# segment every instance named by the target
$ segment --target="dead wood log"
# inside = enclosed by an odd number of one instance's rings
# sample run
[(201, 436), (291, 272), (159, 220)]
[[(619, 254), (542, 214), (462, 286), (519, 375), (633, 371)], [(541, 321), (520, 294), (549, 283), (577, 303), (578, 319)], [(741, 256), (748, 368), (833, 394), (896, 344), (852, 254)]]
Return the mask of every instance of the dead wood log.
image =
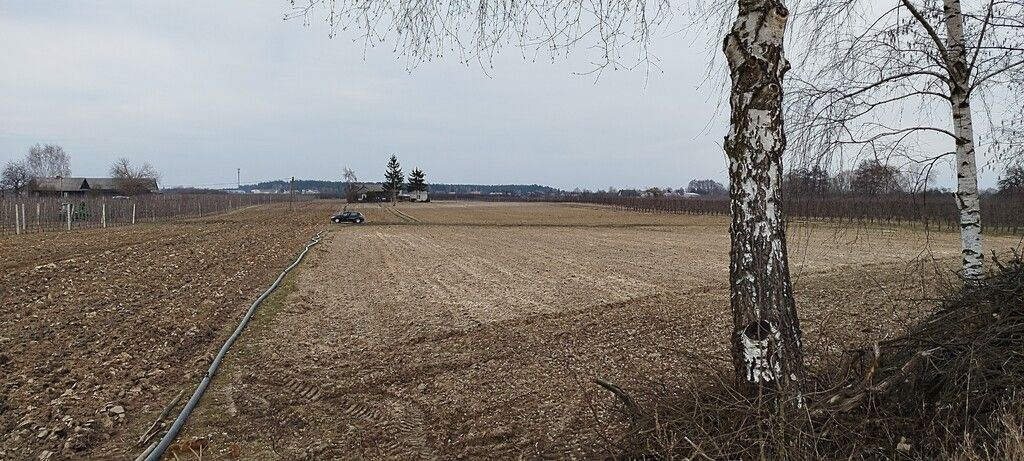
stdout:
[(937, 347), (919, 351), (911, 356), (899, 369), (874, 384), (871, 383), (879, 373), (879, 367), (880, 351), (876, 342), (872, 360), (863, 378), (857, 385), (846, 388), (825, 400), (825, 404), (811, 412), (815, 416), (820, 416), (831, 413), (851, 411), (858, 407), (870, 396), (883, 396), (889, 394), (899, 385), (914, 375), (919, 373), (930, 357), (941, 351), (942, 347)]

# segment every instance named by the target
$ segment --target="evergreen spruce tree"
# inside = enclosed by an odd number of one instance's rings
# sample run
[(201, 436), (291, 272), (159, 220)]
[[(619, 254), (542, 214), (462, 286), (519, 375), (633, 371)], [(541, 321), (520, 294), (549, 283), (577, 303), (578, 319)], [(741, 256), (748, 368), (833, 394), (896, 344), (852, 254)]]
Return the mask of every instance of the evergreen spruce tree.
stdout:
[(414, 168), (411, 172), (408, 179), (408, 185), (407, 189), (411, 192), (418, 191), (427, 191), (427, 185), (425, 181), (425, 173), (418, 168)]
[(397, 202), (397, 195), (402, 190), (404, 179), (404, 175), (396, 156), (392, 155), (389, 160), (385, 174), (385, 180), (383, 184), (383, 188), (393, 202)]

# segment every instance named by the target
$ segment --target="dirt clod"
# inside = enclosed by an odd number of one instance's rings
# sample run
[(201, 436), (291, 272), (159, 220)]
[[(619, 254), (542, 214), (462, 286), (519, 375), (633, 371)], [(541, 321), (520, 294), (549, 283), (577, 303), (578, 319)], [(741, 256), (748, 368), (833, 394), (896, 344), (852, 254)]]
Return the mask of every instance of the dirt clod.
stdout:
[(146, 403), (169, 401), (179, 390), (196, 385), (190, 374), (200, 371), (192, 360), (210, 355), (231, 331), (244, 311), (314, 233), (327, 226), (324, 218), (339, 207), (334, 204), (302, 204), (292, 213), (284, 206), (260, 207), (201, 219), (103, 229), (0, 237), (0, 352), (0, 459), (60, 459), (134, 458), (138, 432), (162, 410), (156, 405), (144, 410)]

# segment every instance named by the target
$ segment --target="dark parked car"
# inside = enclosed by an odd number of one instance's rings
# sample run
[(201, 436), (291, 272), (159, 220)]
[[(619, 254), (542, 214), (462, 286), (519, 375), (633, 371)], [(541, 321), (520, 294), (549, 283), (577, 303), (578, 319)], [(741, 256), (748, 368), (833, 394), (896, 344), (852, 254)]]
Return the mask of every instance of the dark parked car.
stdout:
[(366, 220), (360, 212), (348, 211), (343, 212), (343, 213), (336, 215), (331, 218), (334, 223), (344, 223), (346, 222), (359, 224)]

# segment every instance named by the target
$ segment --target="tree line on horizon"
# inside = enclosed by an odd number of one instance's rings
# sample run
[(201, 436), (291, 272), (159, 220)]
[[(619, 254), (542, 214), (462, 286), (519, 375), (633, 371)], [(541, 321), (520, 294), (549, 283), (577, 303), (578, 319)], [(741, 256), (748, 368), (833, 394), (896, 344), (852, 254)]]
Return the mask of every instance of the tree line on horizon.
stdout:
[[(784, 174), (782, 188), (787, 197), (812, 198), (835, 195), (883, 196), (897, 194), (925, 193), (930, 195), (951, 193), (948, 189), (933, 187), (919, 171), (909, 171), (888, 165), (876, 159), (862, 160), (857, 167), (832, 173), (820, 165), (793, 168)], [(600, 194), (633, 197), (645, 196), (656, 197), (690, 194), (713, 198), (727, 198), (728, 187), (713, 179), (693, 179), (685, 186), (674, 187), (624, 188), (609, 187), (605, 189), (592, 190), (584, 188), (565, 190), (549, 186), (534, 184), (487, 184), (431, 183), (428, 188), (434, 195), (491, 195), (534, 198), (572, 194)], [(1013, 164), (1008, 166), (1000, 176), (995, 188), (981, 191), (987, 195), (1012, 195), (1024, 192), (1024, 166)], [(294, 182), (295, 189), (316, 189), (324, 196), (344, 196), (346, 185), (351, 183), (383, 185), (385, 181), (377, 182), (360, 182), (354, 177), (349, 181), (299, 179)], [(242, 189), (271, 190), (288, 190), (288, 182), (280, 180), (243, 185)]]

